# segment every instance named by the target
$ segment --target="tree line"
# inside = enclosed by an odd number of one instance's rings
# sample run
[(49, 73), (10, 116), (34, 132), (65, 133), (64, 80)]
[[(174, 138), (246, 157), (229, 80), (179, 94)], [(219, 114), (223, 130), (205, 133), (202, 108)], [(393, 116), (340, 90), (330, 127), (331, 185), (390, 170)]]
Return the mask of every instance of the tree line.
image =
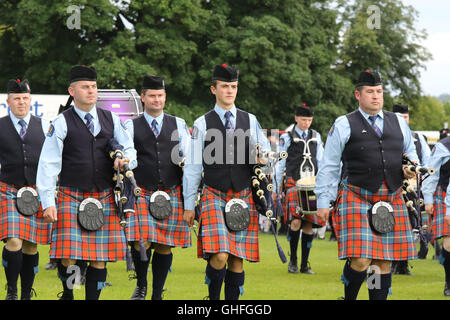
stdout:
[(372, 1), (310, 0), (104, 0), (93, 1), (81, 0), (3, 0), (0, 5), (0, 83), (6, 84), (8, 79), (18, 77), (29, 79), (34, 93), (49, 93), (66, 94), (68, 84), (68, 74), (71, 66), (79, 64), (95, 66), (99, 73), (98, 88), (134, 88), (139, 91), (144, 74), (157, 74), (165, 77), (167, 90), (167, 112), (183, 117), (190, 126), (196, 118), (212, 107), (214, 99), (209, 90), (211, 76), (214, 65), (224, 63), (237, 66), (240, 72), (237, 106), (256, 115), (263, 127), (283, 129), (293, 122), (294, 106), (303, 103), (313, 106), (315, 110), (314, 127), (323, 134), (327, 133), (334, 119), (356, 108), (356, 101), (353, 96), (354, 84), (361, 70), (376, 69), (381, 73), (385, 86), (385, 109), (390, 110), (395, 102), (408, 103), (411, 107), (412, 127), (417, 130), (439, 130), (450, 114), (449, 106), (434, 98), (421, 95), (420, 74), (431, 55), (421, 44), (426, 37), (426, 31), (416, 29), (417, 13), (415, 9), (405, 5), (399, 0), (381, 0), (376, 2), (376, 11), (371, 11)]

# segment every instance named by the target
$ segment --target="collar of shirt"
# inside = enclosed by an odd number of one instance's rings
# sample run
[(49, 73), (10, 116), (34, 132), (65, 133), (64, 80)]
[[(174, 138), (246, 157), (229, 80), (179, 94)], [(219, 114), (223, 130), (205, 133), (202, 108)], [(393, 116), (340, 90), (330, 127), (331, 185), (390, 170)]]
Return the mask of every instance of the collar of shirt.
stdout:
[(95, 104), (94, 106), (89, 112), (83, 111), (82, 110), (78, 108), (74, 105), (74, 109), (75, 111), (78, 115), (83, 121), (84, 122), (86, 122), (85, 116), (88, 112), (89, 113), (92, 115), (94, 121), (98, 118)]
[(224, 125), (225, 123), (225, 114), (227, 111), (231, 111), (231, 112), (233, 116), (231, 119), (232, 123), (234, 123), (236, 118), (237, 109), (236, 109), (235, 105), (229, 110), (226, 110), (216, 104), (214, 108), (215, 111), (219, 116), (223, 123)]
[[(14, 127), (20, 131), (21, 127), (21, 125), (17, 123), (21, 120), (21, 118), (17, 118), (13, 113), (10, 113), (10, 117), (14, 125)], [(28, 127), (31, 116), (29, 112), (24, 118), (22, 118), (26, 123)]]
[[(360, 113), (364, 116), (365, 119), (369, 121), (369, 116), (371, 116), (371, 115), (364, 112), (361, 108), (360, 106), (359, 109)], [(383, 110), (379, 110), (381, 111), (377, 114), (383, 121), (384, 119), (384, 115)]]
[(162, 112), (157, 118), (153, 117), (146, 112), (144, 112), (144, 116), (150, 127), (152, 126), (153, 119), (154, 121), (155, 119), (158, 125), (159, 132), (161, 131), (163, 119), (164, 117), (164, 112)]
[(308, 129), (304, 131), (300, 129), (296, 126), (295, 125), (295, 130), (299, 136), (300, 137), (302, 138), (303, 133), (307, 134), (306, 135), (307, 137), (308, 133)]

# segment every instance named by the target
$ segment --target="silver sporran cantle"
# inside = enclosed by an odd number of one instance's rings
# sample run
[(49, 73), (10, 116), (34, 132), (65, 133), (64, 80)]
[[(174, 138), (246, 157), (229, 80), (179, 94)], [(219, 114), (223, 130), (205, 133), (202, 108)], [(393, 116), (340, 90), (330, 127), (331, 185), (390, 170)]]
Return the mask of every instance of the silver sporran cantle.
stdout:
[(85, 230), (90, 231), (95, 231), (101, 228), (104, 224), (104, 216), (102, 204), (97, 199), (93, 198), (85, 198), (81, 203), (78, 210), (78, 222)]
[(153, 193), (150, 199), (150, 205), (149, 207), (151, 215), (156, 219), (160, 220), (165, 219), (171, 215), (172, 211), (172, 207), (170, 199), (170, 197), (166, 192), (158, 190), (158, 191), (153, 192)]
[(247, 229), (250, 224), (250, 211), (247, 204), (244, 200), (240, 199), (232, 199), (228, 201), (225, 207), (225, 222), (227, 226), (230, 230), (235, 232), (240, 231)]
[(16, 198), (16, 205), (18, 210), (22, 215), (27, 216), (31, 216), (37, 213), (39, 209), (40, 204), (38, 199), (38, 195), (35, 189), (28, 187), (23, 187), (18, 190)]
[(388, 233), (394, 230), (395, 223), (394, 212), (392, 205), (389, 202), (380, 201), (375, 203), (369, 211), (369, 219), (370, 225), (374, 231), (381, 234)]

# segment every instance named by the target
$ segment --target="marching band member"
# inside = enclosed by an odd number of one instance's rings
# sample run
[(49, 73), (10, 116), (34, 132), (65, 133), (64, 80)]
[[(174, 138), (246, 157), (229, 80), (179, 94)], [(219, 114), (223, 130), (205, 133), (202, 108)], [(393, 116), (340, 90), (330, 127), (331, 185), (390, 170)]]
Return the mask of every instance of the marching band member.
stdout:
[[(127, 241), (134, 241), (131, 251), (137, 279), (137, 285), (131, 300), (145, 300), (147, 289), (147, 271), (150, 261), (151, 249), (154, 249), (152, 264), (153, 284), (152, 300), (160, 300), (167, 275), (171, 266), (173, 257), (171, 247), (181, 247), (185, 248), (191, 246), (191, 237), (189, 227), (183, 219), (184, 210), (181, 185), (183, 172), (180, 164), (181, 158), (186, 152), (185, 146), (190, 139), (190, 134), (183, 119), (170, 115), (164, 112), (166, 97), (165, 83), (163, 77), (146, 75), (143, 80), (141, 96), (144, 106), (144, 114), (124, 123), (133, 139), (137, 155), (138, 167), (134, 170), (137, 184), (142, 190), (142, 195), (136, 199), (136, 212), (129, 217)], [(141, 237), (145, 244), (147, 260), (141, 262), (139, 241)]]
[[(94, 67), (76, 66), (70, 70), (70, 79), (69, 94), (73, 97), (74, 105), (57, 117), (49, 128), (39, 161), (37, 173), (37, 184), (46, 221), (53, 222), (52, 240), (49, 255), (51, 259), (61, 259), (57, 270), (64, 289), (61, 300), (73, 300), (73, 287), (69, 276), (74, 272), (67, 269), (80, 260), (91, 261), (87, 269), (85, 286), (86, 300), (98, 300), (107, 276), (106, 262), (111, 261), (124, 260), (126, 255), (126, 245), (125, 236), (119, 224), (119, 218), (112, 191), (113, 185), (113, 164), (108, 152), (110, 139), (114, 138), (124, 147), (125, 159), (115, 159), (114, 167), (123, 167), (124, 162), (129, 162), (130, 170), (136, 167), (136, 154), (132, 139), (116, 114), (96, 107), (97, 97), (97, 73)], [(58, 174), (59, 178), (58, 196), (55, 204), (55, 193)]]
[(318, 216), (327, 221), (330, 201), (336, 199), (337, 189), (329, 186), (336, 185), (340, 178), (340, 162), (343, 162), (343, 179), (339, 191), (337, 209), (333, 218), (336, 225), (336, 235), (338, 239), (339, 259), (347, 259), (341, 279), (345, 286), (345, 299), (356, 299), (361, 286), (366, 278), (367, 269), (372, 265), (379, 280), (379, 285), (368, 285), (370, 300), (386, 300), (391, 284), (390, 261), (415, 259), (417, 254), (406, 207), (402, 198), (401, 188), (404, 177), (412, 179), (415, 175), (402, 166), (402, 157), (405, 152), (413, 162), (418, 160), (410, 129), (402, 116), (383, 110), (383, 86), (379, 73), (367, 70), (360, 73), (354, 94), (359, 103), (359, 109), (338, 118), (330, 129), (316, 180), (315, 192), (318, 198)]
[(6, 300), (17, 300), (17, 282), (19, 274), (21, 279), (21, 300), (31, 300), (32, 288), (39, 263), (39, 253), (37, 249), (37, 244), (49, 244), (50, 238), (51, 224), (44, 222), (42, 211), (35, 188), (37, 165), (49, 123), (30, 114), (31, 92), (28, 80), (9, 80), (7, 88), (7, 104), (10, 110), (10, 114), (0, 119), (0, 125), (2, 129), (0, 136), (0, 162), (1, 166), (0, 181), (0, 239), (6, 242), (2, 255), (2, 263), (4, 267), (7, 283), (7, 293)]
[(432, 236), (435, 242), (439, 239), (443, 237), (443, 247), (441, 251), (440, 262), (443, 265), (445, 273), (445, 279), (444, 296), (450, 296), (450, 186), (449, 182), (450, 172), (450, 137), (445, 137), (434, 146), (429, 162), (429, 166), (436, 169), (436, 173), (424, 180), (422, 188), (425, 204), (425, 209), (432, 219), (431, 225)]
[[(203, 174), (204, 188), (200, 203), (198, 246), (198, 257), (207, 259), (205, 282), (208, 286), (209, 298), (213, 300), (220, 299), (222, 283), (225, 282), (225, 300), (237, 300), (242, 293), (245, 278), (243, 259), (253, 262), (259, 262), (258, 229), (258, 214), (255, 207), (250, 186), (252, 165), (255, 161), (251, 156), (251, 145), (260, 144), (265, 150), (270, 151), (270, 144), (265, 137), (255, 116), (237, 108), (234, 103), (238, 92), (238, 71), (235, 67), (224, 65), (215, 65), (210, 90), (217, 100), (214, 108), (194, 122), (190, 150), (187, 155), (183, 179), (185, 219), (191, 227), (194, 220), (194, 206), (197, 190)], [(237, 218), (233, 220), (232, 212), (237, 212)]]
[[(325, 226), (326, 222), (321, 220), (316, 214), (306, 214), (304, 215), (297, 213), (298, 202), (296, 188), (296, 182), (301, 178), (302, 164), (307, 161), (308, 169), (312, 169), (308, 176), (316, 176), (319, 164), (323, 154), (323, 146), (320, 135), (317, 131), (310, 129), (313, 119), (313, 109), (305, 104), (301, 106), (296, 107), (295, 116), (295, 123), (281, 136), (278, 151), (287, 151), (289, 157), (278, 162), (276, 168), (276, 178), (277, 176), (276, 188), (279, 195), (283, 176), (286, 171), (284, 206), (285, 218), (285, 222), (290, 224), (288, 233), (288, 237), (290, 244), (290, 259), (288, 267), (288, 272), (293, 273), (298, 273), (297, 252), (300, 234), (300, 227), (302, 230), (301, 237), (302, 241), (301, 245), (302, 253), (300, 268), (300, 273), (310, 274), (314, 274), (310, 267), (308, 260), (313, 238), (313, 228), (319, 228)], [(274, 192), (273, 197), (277, 197)], [(313, 169), (310, 164), (314, 165)]]

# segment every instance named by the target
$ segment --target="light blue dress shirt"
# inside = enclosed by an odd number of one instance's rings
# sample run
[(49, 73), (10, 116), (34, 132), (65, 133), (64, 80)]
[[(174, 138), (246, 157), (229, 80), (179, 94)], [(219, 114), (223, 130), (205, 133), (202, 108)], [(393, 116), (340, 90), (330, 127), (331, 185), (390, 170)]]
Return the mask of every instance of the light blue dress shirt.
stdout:
[[(177, 131), (179, 142), (179, 146), (180, 154), (181, 158), (187, 154), (186, 145), (189, 143), (191, 136), (187, 127), (185, 120), (180, 118), (176, 117)], [(157, 127), (160, 133), (162, 130), (163, 124), (164, 112), (160, 115), (155, 118), (148, 114), (149, 113), (144, 112), (144, 116), (150, 128), (154, 119), (157, 123)], [(134, 140), (134, 125), (132, 119), (128, 119), (125, 123), (127, 130), (132, 138)]]
[[(64, 140), (67, 135), (67, 123), (62, 113), (54, 119), (50, 128), (52, 131), (47, 133), (40, 157), (37, 172), (36, 185), (41, 198), (42, 206), (44, 210), (49, 207), (55, 206), (55, 194), (57, 178), (60, 173), (62, 164), (62, 156), (64, 144)], [(112, 112), (112, 116), (114, 127), (113, 136), (124, 148), (124, 153), (126, 158), (130, 159), (129, 168), (133, 169), (137, 166), (136, 155), (133, 140), (117, 115)], [(94, 137), (101, 131), (101, 128), (95, 105), (89, 112), (93, 116), (94, 130)], [(87, 112), (82, 111), (75, 106), (74, 109), (83, 122), (87, 122), (84, 118)]]
[[(283, 159), (276, 163), (275, 172), (275, 190), (280, 193), (280, 189), (283, 175), (286, 167), (286, 159)], [(291, 139), (289, 133), (285, 133), (280, 136), (280, 142), (278, 145), (278, 152), (287, 151), (291, 144)], [(316, 153), (315, 157), (317, 162), (318, 167), (322, 159), (324, 150), (323, 145), (321, 138), (321, 136), (317, 131), (317, 146)], [(295, 126), (295, 130), (301, 138), (304, 132), (307, 136), (309, 132), (308, 129), (304, 131)], [(301, 145), (304, 147), (304, 144)]]
[[(194, 210), (198, 187), (201, 181), (203, 166), (202, 164), (206, 129), (206, 124), (205, 117), (204, 115), (195, 120), (191, 139), (189, 145), (184, 168), (183, 181), (183, 186), (184, 206), (185, 210)], [(250, 143), (254, 144), (258, 143), (264, 151), (270, 151), (270, 144), (263, 132), (256, 118), (253, 114), (249, 114), (250, 124)], [(225, 126), (225, 112), (227, 111), (216, 104), (214, 110), (219, 116), (224, 126)], [(234, 128), (236, 128), (236, 116), (237, 110), (234, 105), (230, 110), (232, 114), (230, 121), (232, 122)]]
[[(314, 191), (318, 199), (317, 208), (329, 208), (330, 201), (335, 201), (337, 194), (337, 186), (339, 185), (340, 177), (342, 154), (351, 134), (351, 129), (347, 118), (345, 115), (337, 118), (330, 130), (325, 145), (323, 158), (320, 164), (318, 173), (316, 177), (316, 187)], [(412, 161), (418, 161), (415, 146), (413, 142), (411, 131), (406, 121), (400, 114), (396, 114), (403, 136), (403, 150)], [(380, 111), (375, 123), (383, 133), (384, 114)], [(371, 123), (368, 119), (369, 115), (360, 108), (358, 109), (370, 125)]]
[[(450, 160), (450, 152), (445, 145), (439, 142), (434, 146), (431, 156), (429, 160), (428, 167), (436, 170), (435, 174), (428, 177), (423, 181), (422, 188), (422, 192), (424, 196), (424, 200), (425, 204), (433, 204), (434, 200), (433, 196), (436, 189), (439, 181), (440, 173), (441, 166)], [(447, 206), (446, 215), (450, 215), (450, 182), (446, 191), (445, 205)]]
[[(22, 127), (18, 122), (22, 119), (16, 117), (12, 112), (9, 115), (16, 130), (19, 135)], [(45, 135), (47, 133), (50, 125), (50, 122), (47, 120), (41, 118), (41, 123), (42, 129)], [(26, 123), (28, 128), (31, 116), (31, 115), (29, 112), (23, 119)]]

